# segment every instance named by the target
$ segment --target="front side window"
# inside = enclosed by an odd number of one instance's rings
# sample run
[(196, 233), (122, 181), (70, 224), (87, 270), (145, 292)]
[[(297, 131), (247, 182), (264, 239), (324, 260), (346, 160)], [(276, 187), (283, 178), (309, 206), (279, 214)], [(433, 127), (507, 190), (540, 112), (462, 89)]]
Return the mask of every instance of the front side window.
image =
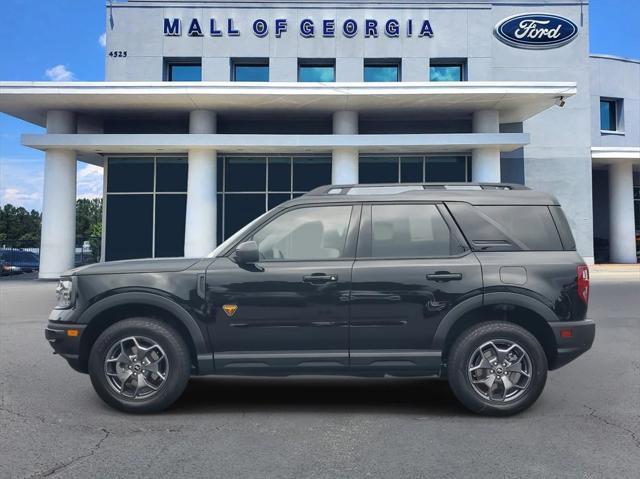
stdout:
[(364, 72), (364, 82), (400, 82), (400, 69), (399, 62), (369, 61), (365, 61)]
[(600, 99), (600, 129), (603, 131), (618, 131), (618, 102), (613, 99)]
[(347, 233), (352, 207), (348, 206), (328, 206), (324, 207), (305, 207), (285, 212), (266, 225), (253, 235), (253, 239), (258, 245), (261, 260), (294, 261), (339, 259), (344, 257)]
[(463, 248), (454, 240), (446, 223), (435, 205), (425, 204), (396, 204), (392, 205), (372, 205), (371, 256), (381, 258), (408, 258), (431, 257), (446, 257), (463, 252)]
[(192, 81), (202, 81), (202, 66), (200, 61), (193, 61), (167, 61), (166, 66), (166, 80), (171, 82)]
[(299, 62), (298, 73), (298, 82), (335, 82), (335, 61), (331, 60), (325, 60), (306, 61), (302, 60)]
[(268, 59), (264, 60), (248, 61), (237, 60), (232, 63), (232, 80), (238, 82), (269, 82), (269, 68)]
[(465, 64), (461, 61), (443, 61), (433, 60), (430, 64), (429, 75), (430, 81), (436, 82), (437, 81), (465, 81)]

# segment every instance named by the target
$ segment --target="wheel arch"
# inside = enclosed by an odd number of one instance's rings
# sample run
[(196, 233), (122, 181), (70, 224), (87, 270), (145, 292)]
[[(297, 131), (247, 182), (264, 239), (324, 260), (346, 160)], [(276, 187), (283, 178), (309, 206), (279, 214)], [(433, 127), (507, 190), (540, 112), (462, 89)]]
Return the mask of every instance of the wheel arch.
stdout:
[(82, 335), (79, 354), (79, 366), (83, 371), (87, 372), (89, 354), (93, 345), (98, 337), (105, 329), (119, 321), (134, 317), (144, 317), (155, 318), (165, 322), (174, 327), (187, 343), (190, 353), (192, 365), (197, 372), (203, 372), (213, 365), (213, 358), (204, 335), (193, 317), (182, 307), (169, 299), (152, 293), (140, 292), (128, 292), (113, 295), (103, 299), (89, 307), (81, 316), (81, 322), (87, 325)]

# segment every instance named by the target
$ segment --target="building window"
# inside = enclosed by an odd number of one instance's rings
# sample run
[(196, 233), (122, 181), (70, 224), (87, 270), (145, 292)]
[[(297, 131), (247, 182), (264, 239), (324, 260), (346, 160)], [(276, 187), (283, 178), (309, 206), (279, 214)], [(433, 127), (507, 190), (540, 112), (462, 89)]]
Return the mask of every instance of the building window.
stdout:
[(300, 196), (314, 188), (331, 183), (331, 158), (327, 156), (241, 156), (218, 156), (218, 243), (229, 237), (243, 226), (261, 214), (288, 200)]
[[(636, 232), (640, 232), (640, 186), (634, 186), (634, 208), (635, 224), (635, 228)], [(637, 244), (638, 251), (640, 251), (640, 243)]]
[(623, 131), (622, 124), (622, 99), (602, 98), (600, 100), (600, 129), (604, 132), (619, 132)]
[(430, 81), (466, 81), (466, 61), (459, 59), (431, 59), (430, 63), (429, 72)]
[(428, 156), (418, 155), (399, 156), (391, 155), (369, 155), (360, 157), (359, 164), (359, 182), (364, 184), (379, 183), (411, 183), (434, 182), (471, 182), (471, 158), (466, 155), (432, 155)]
[(298, 66), (298, 82), (335, 82), (335, 59), (300, 59)]
[(401, 81), (400, 74), (400, 60), (372, 59), (366, 59), (364, 66), (364, 82), (397, 82)]
[(269, 59), (234, 59), (232, 62), (232, 81), (241, 82), (269, 82)]
[(109, 261), (125, 259), (156, 257), (175, 257), (184, 255), (184, 230), (186, 210), (187, 173), (188, 165), (185, 157), (115, 157), (107, 159), (106, 225), (106, 246), (105, 259)]
[(200, 59), (178, 59), (176, 60), (165, 60), (165, 81), (179, 82), (184, 81), (202, 81), (202, 65)]

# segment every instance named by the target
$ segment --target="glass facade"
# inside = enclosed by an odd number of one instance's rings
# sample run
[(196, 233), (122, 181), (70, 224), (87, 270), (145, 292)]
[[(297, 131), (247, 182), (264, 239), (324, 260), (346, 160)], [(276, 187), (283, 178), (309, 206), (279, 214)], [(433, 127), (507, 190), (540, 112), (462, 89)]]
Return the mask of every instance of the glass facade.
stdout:
[(237, 60), (239, 61), (233, 61), (232, 66), (232, 81), (241, 82), (269, 82), (269, 67), (268, 60), (257, 62), (259, 61), (250, 62)]
[(188, 63), (184, 62), (167, 62), (166, 69), (166, 81), (202, 81), (202, 67), (201, 63), (192, 62)]
[(364, 184), (377, 183), (450, 182), (466, 182), (471, 181), (471, 160), (469, 155), (439, 155), (425, 156), (421, 155), (403, 156), (372, 155), (370, 156), (361, 156), (359, 163), (359, 182)]
[(617, 104), (616, 100), (606, 99), (600, 99), (600, 129), (604, 131), (617, 131)]
[(300, 61), (298, 68), (298, 82), (335, 82), (335, 63), (333, 60), (329, 62), (312, 62)]
[(364, 71), (364, 82), (400, 82), (400, 68), (399, 63), (369, 63), (365, 62)]
[(105, 259), (108, 261), (137, 258), (184, 256), (184, 234), (186, 207), (187, 175), (188, 164), (185, 157), (118, 157), (108, 159), (107, 168), (106, 217), (106, 244)]
[(429, 73), (430, 81), (436, 82), (437, 81), (464, 81), (464, 64), (433, 64), (430, 66)]

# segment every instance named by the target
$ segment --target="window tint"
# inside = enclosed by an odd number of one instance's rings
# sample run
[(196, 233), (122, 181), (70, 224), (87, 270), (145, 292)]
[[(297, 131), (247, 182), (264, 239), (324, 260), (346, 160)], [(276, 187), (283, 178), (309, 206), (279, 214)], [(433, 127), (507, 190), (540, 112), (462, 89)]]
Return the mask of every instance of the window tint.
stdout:
[(152, 192), (154, 185), (154, 158), (110, 158), (108, 165), (108, 192)]
[(561, 238), (561, 240), (565, 250), (575, 250), (576, 246), (569, 223), (561, 208), (558, 206), (550, 206), (550, 210)]
[(419, 204), (398, 204), (394, 205), (372, 205), (372, 230), (371, 257), (397, 258), (404, 257), (445, 257), (463, 252), (463, 248), (452, 238), (449, 228), (437, 209), (435, 205)]
[(153, 206), (153, 195), (107, 195), (107, 201), (106, 242), (107, 246), (106, 253), (106, 261), (137, 258), (148, 258), (152, 256)]
[(437, 81), (464, 81), (464, 64), (437, 64), (430, 66), (430, 81), (434, 82)]
[(167, 62), (167, 80), (176, 82), (183, 81), (202, 81), (202, 68), (201, 63), (194, 62), (192, 63), (175, 63)]
[(301, 59), (298, 69), (298, 82), (335, 82), (335, 61), (333, 60), (312, 62), (302, 61)]
[(606, 99), (600, 99), (600, 129), (606, 131), (617, 131), (617, 104), (616, 100)]
[(276, 218), (265, 226), (254, 235), (253, 240), (257, 242), (261, 259), (268, 260), (304, 260), (337, 259), (344, 256), (347, 233), (352, 206), (328, 206), (326, 207), (313, 207), (301, 208), (289, 211)]
[(161, 192), (183, 192), (187, 191), (188, 165), (186, 158), (158, 158), (156, 161), (156, 191)]
[(400, 81), (400, 70), (399, 63), (367, 63), (365, 60), (364, 73), (364, 82), (396, 82)]
[(268, 59), (260, 60), (243, 62), (242, 60), (234, 61), (233, 66), (232, 80), (238, 82), (269, 82), (269, 68)]

